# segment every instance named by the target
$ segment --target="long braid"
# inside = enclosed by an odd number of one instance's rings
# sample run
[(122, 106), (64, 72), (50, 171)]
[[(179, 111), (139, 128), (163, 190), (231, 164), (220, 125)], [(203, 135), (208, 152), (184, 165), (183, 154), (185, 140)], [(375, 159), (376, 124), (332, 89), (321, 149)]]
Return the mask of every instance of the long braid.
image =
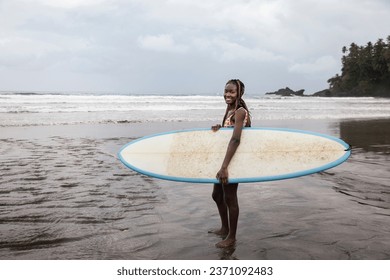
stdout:
[(235, 110), (237, 110), (239, 105), (239, 100), (241, 100), (241, 98), (244, 93), (244, 88), (241, 87), (241, 84), (243, 84), (240, 80), (236, 79), (238, 80), (234, 80), (236, 84), (238, 94), (238, 98), (236, 100)]

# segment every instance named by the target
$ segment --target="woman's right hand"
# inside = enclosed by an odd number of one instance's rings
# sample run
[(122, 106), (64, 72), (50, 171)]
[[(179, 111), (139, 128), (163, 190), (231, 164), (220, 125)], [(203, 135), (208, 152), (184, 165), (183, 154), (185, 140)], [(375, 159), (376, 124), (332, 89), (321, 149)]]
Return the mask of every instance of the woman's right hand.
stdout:
[(216, 177), (221, 184), (223, 185), (228, 184), (228, 169), (226, 168), (221, 167), (221, 168), (216, 175)]
[(212, 126), (211, 128), (213, 132), (215, 132), (219, 130), (222, 126), (219, 124)]

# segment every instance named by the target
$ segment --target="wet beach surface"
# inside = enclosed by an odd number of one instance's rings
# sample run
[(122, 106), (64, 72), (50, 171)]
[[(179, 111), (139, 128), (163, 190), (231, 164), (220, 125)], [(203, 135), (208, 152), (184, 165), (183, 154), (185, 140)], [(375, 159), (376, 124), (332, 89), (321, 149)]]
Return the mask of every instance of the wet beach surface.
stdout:
[(390, 168), (388, 163), (390, 158), (390, 119), (373, 120), (333, 121), (300, 121), (256, 123), (256, 126), (286, 127), (316, 131), (340, 137), (353, 146), (352, 156), (346, 163), (321, 173), (289, 180), (246, 184), (241, 184), (239, 190), (240, 212), (237, 243), (234, 248), (218, 249), (213, 245), (221, 239), (207, 231), (220, 225), (217, 210), (211, 198), (212, 185), (192, 184), (158, 180), (138, 174), (124, 167), (119, 161), (116, 154), (123, 145), (137, 137), (169, 130), (209, 126), (211, 123), (165, 123), (113, 125), (83, 125), (24, 127), (1, 127), (0, 133), (0, 259), (336, 259), (390, 259)]

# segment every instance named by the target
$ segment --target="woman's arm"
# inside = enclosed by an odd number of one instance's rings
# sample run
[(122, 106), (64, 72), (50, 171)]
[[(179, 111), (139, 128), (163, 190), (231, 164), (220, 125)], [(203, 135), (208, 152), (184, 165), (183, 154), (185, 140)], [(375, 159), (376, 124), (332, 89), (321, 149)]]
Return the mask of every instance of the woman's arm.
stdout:
[(219, 181), (223, 184), (227, 184), (228, 182), (228, 167), (240, 143), (241, 139), (241, 137), (244, 121), (246, 114), (245, 110), (240, 109), (236, 111), (235, 116), (235, 123), (233, 133), (231, 138), (229, 142), (225, 157), (222, 164), (221, 168), (218, 172), (216, 176)]

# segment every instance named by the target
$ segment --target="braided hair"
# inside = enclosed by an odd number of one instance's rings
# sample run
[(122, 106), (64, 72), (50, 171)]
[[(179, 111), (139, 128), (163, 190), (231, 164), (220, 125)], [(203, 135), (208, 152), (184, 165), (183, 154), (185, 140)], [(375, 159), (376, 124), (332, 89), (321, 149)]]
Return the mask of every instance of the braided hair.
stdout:
[[(242, 97), (244, 94), (245, 90), (245, 86), (243, 82), (241, 80), (237, 79), (230, 79), (226, 84), (226, 85), (231, 84), (236, 85), (238, 95), (236, 101), (235, 107), (235, 111), (242, 107), (248, 112), (248, 120), (246, 126), (249, 127), (251, 126), (250, 113), (248, 108), (245, 102), (242, 98)], [(227, 117), (228, 112), (228, 108), (227, 108), (224, 116), (222, 125), (223, 125)], [(234, 121), (234, 115), (232, 118), (233, 118)]]

